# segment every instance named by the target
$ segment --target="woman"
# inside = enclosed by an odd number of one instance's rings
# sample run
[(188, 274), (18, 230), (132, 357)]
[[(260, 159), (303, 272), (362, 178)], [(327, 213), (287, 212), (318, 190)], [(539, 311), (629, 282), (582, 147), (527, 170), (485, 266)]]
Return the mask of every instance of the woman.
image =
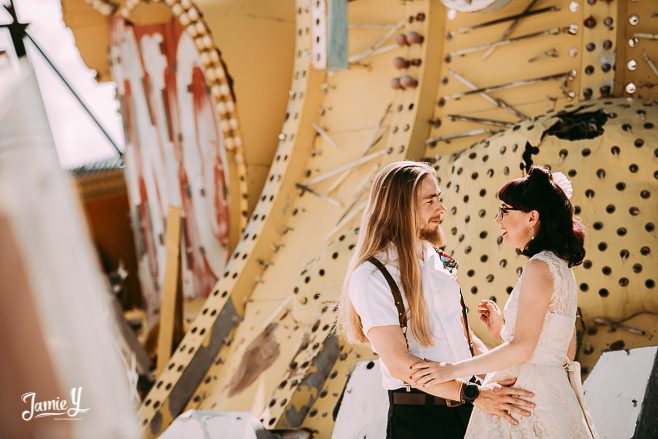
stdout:
[(486, 381), (517, 377), (516, 385), (531, 391), (535, 394), (536, 407), (531, 417), (517, 417), (518, 425), (512, 425), (474, 408), (465, 438), (588, 438), (597, 437), (588, 420), (582, 402), (579, 364), (572, 361), (575, 354), (575, 323), (577, 307), (577, 285), (571, 267), (581, 263), (585, 255), (583, 225), (573, 216), (574, 210), (569, 198), (572, 193), (571, 185), (563, 174), (556, 173), (554, 177), (548, 169), (541, 167), (532, 167), (527, 176), (510, 181), (499, 190), (498, 197), (503, 203), (496, 218), (496, 223), (501, 229), (504, 242), (520, 250), (529, 257), (505, 307), (504, 320), (498, 307), (491, 301), (479, 302), (481, 317), (491, 332), (502, 344), (482, 355), (452, 364), (423, 361), (412, 366), (412, 377), (416, 386), (430, 393), (433, 386), (456, 377), (496, 372), (487, 376)]

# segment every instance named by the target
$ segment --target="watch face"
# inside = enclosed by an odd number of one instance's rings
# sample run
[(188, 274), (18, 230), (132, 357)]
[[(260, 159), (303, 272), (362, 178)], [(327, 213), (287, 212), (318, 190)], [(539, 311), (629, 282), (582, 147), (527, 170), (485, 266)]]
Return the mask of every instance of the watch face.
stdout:
[(464, 388), (464, 397), (467, 399), (475, 399), (478, 395), (479, 397), (479, 390), (477, 386), (478, 385), (470, 384), (466, 384)]

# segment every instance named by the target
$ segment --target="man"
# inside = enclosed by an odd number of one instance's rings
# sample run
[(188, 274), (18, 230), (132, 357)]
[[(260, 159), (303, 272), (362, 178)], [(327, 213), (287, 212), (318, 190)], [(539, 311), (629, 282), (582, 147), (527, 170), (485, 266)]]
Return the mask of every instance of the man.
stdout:
[(382, 169), (376, 177), (361, 224), (357, 246), (348, 271), (339, 307), (338, 331), (350, 341), (368, 342), (380, 358), (383, 385), (388, 390), (390, 403), (386, 438), (463, 438), (473, 404), (512, 423), (518, 423), (510, 414), (529, 416), (533, 404), (525, 399), (534, 396), (529, 391), (510, 387), (514, 380), (480, 387), (472, 377), (429, 386), (421, 389), (412, 389), (409, 385), (412, 365), (424, 359), (452, 363), (486, 351), (484, 344), (469, 332), (459, 286), (456, 278), (454, 261), (436, 250), (430, 243), (440, 244), (440, 221), (445, 211), (433, 168), (423, 163), (405, 161), (391, 164)]

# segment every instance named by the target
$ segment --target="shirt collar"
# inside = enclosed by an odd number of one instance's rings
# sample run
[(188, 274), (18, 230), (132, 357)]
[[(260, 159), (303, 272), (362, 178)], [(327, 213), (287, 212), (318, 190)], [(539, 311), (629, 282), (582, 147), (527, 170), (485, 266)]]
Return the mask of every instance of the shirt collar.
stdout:
[[(423, 241), (423, 262), (427, 262), (433, 260), (433, 258), (438, 258), (438, 254), (432, 245), (427, 241)], [(395, 263), (398, 259), (398, 255), (395, 247), (393, 244), (389, 244), (385, 251), (382, 252), (385, 258), (387, 263)]]
[(439, 257), (434, 247), (427, 241), (423, 241), (423, 258), (424, 262), (427, 262), (432, 260)]

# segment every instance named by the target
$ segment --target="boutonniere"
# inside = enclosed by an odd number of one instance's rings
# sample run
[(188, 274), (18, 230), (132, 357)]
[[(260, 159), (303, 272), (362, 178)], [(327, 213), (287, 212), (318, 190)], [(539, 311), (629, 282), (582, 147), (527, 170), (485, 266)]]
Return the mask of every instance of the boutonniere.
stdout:
[(445, 269), (446, 269), (452, 273), (452, 271), (458, 269), (458, 264), (456, 260), (441, 250), (437, 248), (435, 248)]

